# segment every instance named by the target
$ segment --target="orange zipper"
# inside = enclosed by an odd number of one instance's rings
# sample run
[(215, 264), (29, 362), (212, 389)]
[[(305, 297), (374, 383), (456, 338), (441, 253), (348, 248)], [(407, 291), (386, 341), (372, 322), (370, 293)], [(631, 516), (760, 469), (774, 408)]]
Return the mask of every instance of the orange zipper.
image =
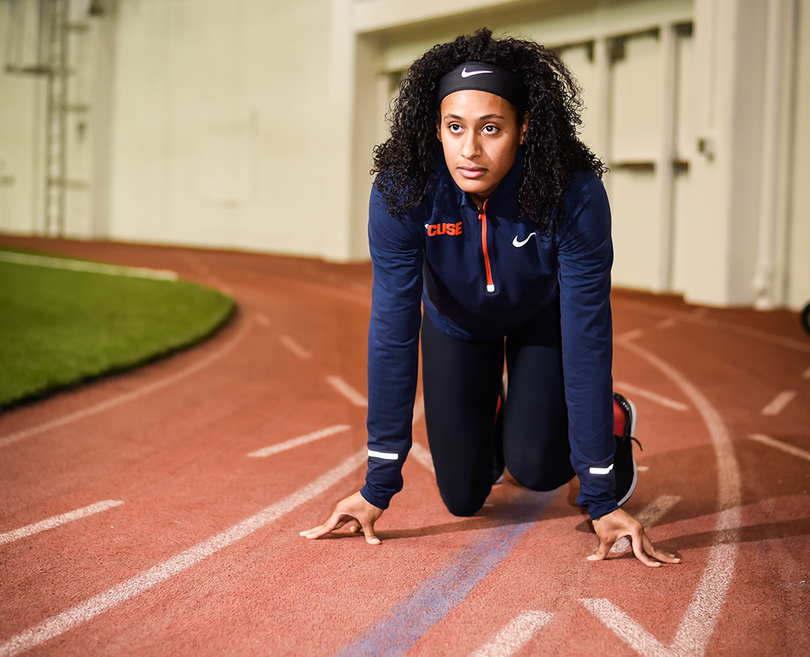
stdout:
[(488, 253), (487, 236), (487, 225), (486, 210), (487, 198), (484, 203), (478, 218), (481, 222), (482, 246), (486, 272), (487, 286), (487, 292), (494, 292), (495, 288), (492, 276), (491, 267)]

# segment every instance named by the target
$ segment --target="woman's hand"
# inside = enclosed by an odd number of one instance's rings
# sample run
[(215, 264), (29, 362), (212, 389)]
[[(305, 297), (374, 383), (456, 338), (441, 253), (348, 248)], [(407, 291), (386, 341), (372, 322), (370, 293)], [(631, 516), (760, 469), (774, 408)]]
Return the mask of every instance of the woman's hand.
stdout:
[(381, 542), (374, 532), (374, 524), (384, 511), (366, 501), (359, 491), (338, 503), (333, 513), (325, 523), (309, 530), (300, 532), (300, 536), (311, 539), (316, 539), (348, 524), (350, 531), (355, 532), (362, 531), (368, 544), (379, 545)]
[(586, 558), (591, 561), (603, 560), (607, 558), (614, 543), (623, 536), (629, 536), (633, 551), (637, 559), (649, 567), (658, 567), (665, 563), (680, 563), (680, 559), (670, 554), (659, 551), (654, 547), (641, 524), (620, 508), (593, 521), (594, 528), (599, 538), (599, 545), (595, 553)]

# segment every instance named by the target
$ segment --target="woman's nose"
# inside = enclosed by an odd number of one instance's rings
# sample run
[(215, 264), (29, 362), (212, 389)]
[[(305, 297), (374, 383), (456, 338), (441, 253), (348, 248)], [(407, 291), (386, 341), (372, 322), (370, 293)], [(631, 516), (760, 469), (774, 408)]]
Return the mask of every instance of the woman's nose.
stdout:
[(465, 137), (462, 146), (462, 150), (461, 152), (462, 156), (468, 159), (473, 159), (479, 155), (481, 151), (480, 146), (480, 142), (478, 136), (474, 131), (469, 131)]

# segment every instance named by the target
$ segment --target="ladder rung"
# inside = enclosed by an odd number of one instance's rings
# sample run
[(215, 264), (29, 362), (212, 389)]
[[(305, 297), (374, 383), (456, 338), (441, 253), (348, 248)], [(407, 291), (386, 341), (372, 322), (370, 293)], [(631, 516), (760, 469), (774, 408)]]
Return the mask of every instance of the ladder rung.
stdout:
[(69, 180), (65, 180), (59, 179), (49, 178), (47, 182), (49, 187), (55, 187), (57, 188), (62, 187), (74, 189), (87, 189), (90, 185), (87, 181)]
[(46, 75), (50, 73), (51, 68), (45, 65), (39, 65), (41, 64), (26, 66), (15, 66), (8, 64), (5, 67), (5, 71), (10, 74)]
[(57, 66), (47, 67), (45, 73), (49, 74), (58, 79), (59, 77), (64, 76), (72, 75), (76, 73), (77, 69), (71, 68), (64, 69)]
[(85, 113), (89, 112), (91, 108), (89, 104), (58, 104), (51, 107), (52, 114), (63, 110), (67, 112), (80, 113)]

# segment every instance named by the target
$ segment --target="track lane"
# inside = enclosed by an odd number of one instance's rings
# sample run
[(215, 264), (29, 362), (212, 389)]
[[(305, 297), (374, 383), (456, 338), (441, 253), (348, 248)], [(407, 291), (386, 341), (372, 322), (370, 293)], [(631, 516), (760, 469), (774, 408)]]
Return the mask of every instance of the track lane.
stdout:
[[(145, 425), (152, 448), (163, 436), (190, 449), (183, 460), (156, 449), (147, 465), (158, 470), (151, 478), (130, 464), (145, 490), (163, 473), (177, 481), (144, 496), (127, 521), (145, 528), (143, 544), (130, 554), (100, 540), (96, 555), (119, 556), (131, 564), (164, 553), (169, 521), (184, 533), (171, 547), (188, 546), (215, 527), (230, 526), (252, 504), (261, 509), (285, 488), (278, 475), (302, 481), (303, 472), (327, 471), (338, 453), (363, 442), (363, 412), (331, 391), (323, 376), (341, 376), (362, 390), (366, 309), (358, 298), (368, 277), (358, 277), (358, 287), (336, 274), (344, 308), (329, 304), (322, 276), (308, 269), (279, 304), (268, 304), (283, 278), (274, 273), (265, 287), (254, 258), (243, 271), (226, 253), (196, 255), (244, 298), (243, 311), (263, 314), (269, 323), (252, 327), (261, 337), (213, 385), (221, 390), (237, 384), (243, 394), (226, 412), (212, 413), (210, 427), (186, 416), (211, 413), (203, 382), (171, 406), (181, 417), (144, 404), (131, 427)], [(383, 548), (369, 552), (356, 539), (301, 542), (296, 533), (332, 507), (338, 488), (291, 512), (280, 525), (267, 528), (101, 617), (40, 647), (43, 654), (84, 654), (102, 651), (130, 654), (211, 654), (224, 652), (291, 654), (332, 654), (437, 571), (479, 530), (499, 526), (514, 494), (513, 486), (498, 487), (481, 519), (454, 519), (442, 508), (429, 473), (415, 458), (406, 463), (407, 488), (382, 519)], [(609, 647), (614, 655), (635, 653), (584, 606), (582, 599), (607, 599), (645, 627), (662, 645), (671, 645), (687, 602), (683, 595), (697, 586), (718, 537), (714, 462), (705, 426), (687, 398), (645, 362), (617, 348), (616, 378), (689, 406), (687, 410), (668, 409), (648, 399), (640, 400), (643, 474), (633, 505), (636, 514), (662, 494), (688, 494), (665, 514), (653, 532), (671, 550), (684, 540), (684, 566), (650, 573), (625, 557), (595, 567), (582, 559), (595, 545), (579, 511), (568, 504), (565, 490), (506, 558), (457, 606), (416, 642), (410, 654), (470, 654), (529, 608), (554, 616), (528, 640), (527, 651), (562, 645), (572, 655)], [(803, 412), (808, 395), (801, 376), (810, 363), (802, 354), (780, 355), (784, 345), (717, 328), (705, 332), (711, 311), (698, 314), (651, 299), (652, 313), (624, 307), (621, 295), (616, 303), (617, 334), (641, 330), (633, 340), (682, 369), (721, 413), (732, 434), (744, 481), (738, 567), (748, 579), (735, 578), (706, 654), (738, 651), (741, 636), (748, 646), (779, 648), (782, 654), (801, 654), (807, 638), (791, 619), (806, 593), (797, 577), (808, 565), (806, 530), (802, 533), (807, 486), (795, 458), (745, 438), (745, 431), (767, 432), (801, 446), (808, 437)], [(319, 441), (266, 459), (246, 459), (247, 449), (236, 455), (236, 445), (268, 446), (267, 435), (288, 421), (297, 428), (283, 439), (304, 435), (304, 423), (331, 418), (312, 430), (344, 422), (353, 426), (341, 444)], [(70, 546), (77, 536), (59, 529), (58, 560), (82, 565), (84, 589), (77, 584), (69, 595), (86, 599), (97, 564)], [(797, 398), (777, 416), (763, 418), (749, 391), (760, 396), (786, 388), (786, 371), (795, 369)], [(50, 443), (78, 441), (72, 463), (93, 473), (91, 460), (78, 453), (93, 444), (112, 473), (122, 464), (102, 443), (74, 432)], [(323, 317), (339, 326), (320, 335), (311, 313), (301, 307), (303, 289), (314, 290)], [(279, 362), (256, 348), (268, 343), (296, 364), (293, 377), (273, 383)], [(294, 336), (304, 348), (325, 353), (309, 365), (277, 342), (280, 334)], [(193, 528), (172, 522), (180, 509), (189, 509), (199, 522)], [(784, 477), (777, 487), (769, 478), (762, 462), (776, 462)], [(248, 475), (238, 459), (266, 462), (263, 472)], [(84, 434), (117, 427), (115, 421), (84, 427)], [(71, 575), (59, 565), (47, 575), (57, 581)], [(83, 539), (101, 538), (104, 528), (99, 521)], [(65, 478), (61, 495), (78, 495)], [(425, 445), (423, 428), (416, 428), (415, 439)], [(39, 573), (31, 572), (26, 582), (35, 587)], [(164, 522), (150, 525), (149, 515), (157, 513)], [(133, 463), (144, 456), (129, 447)], [(782, 614), (776, 628), (768, 613)], [(197, 480), (210, 478), (208, 492)]]

